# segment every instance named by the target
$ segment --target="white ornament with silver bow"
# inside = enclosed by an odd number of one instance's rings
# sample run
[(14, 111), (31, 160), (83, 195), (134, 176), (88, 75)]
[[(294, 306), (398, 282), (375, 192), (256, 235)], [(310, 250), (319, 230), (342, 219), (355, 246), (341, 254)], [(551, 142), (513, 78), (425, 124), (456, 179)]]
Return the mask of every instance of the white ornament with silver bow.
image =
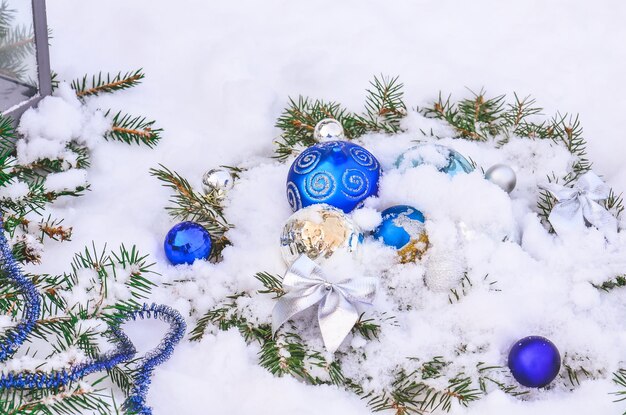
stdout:
[(601, 205), (597, 202), (607, 199), (610, 195), (610, 188), (594, 173), (590, 171), (581, 175), (572, 188), (553, 183), (541, 186), (548, 191), (557, 199), (557, 203), (553, 208), (548, 219), (557, 234), (563, 235), (585, 229), (588, 225), (592, 225), (606, 234), (614, 234), (617, 230), (618, 225), (615, 217)]
[(297, 314), (313, 306), (318, 304), (318, 321), (324, 344), (327, 350), (331, 352), (336, 351), (348, 335), (358, 320), (360, 315), (357, 305), (362, 304), (371, 304), (375, 296), (378, 279), (372, 278), (349, 279), (334, 283), (330, 282), (317, 264), (306, 256), (302, 254), (292, 265), (287, 272), (283, 280), (283, 287), (287, 292), (284, 296), (280, 297), (273, 310), (272, 317), (272, 330), (274, 335), (283, 324)]

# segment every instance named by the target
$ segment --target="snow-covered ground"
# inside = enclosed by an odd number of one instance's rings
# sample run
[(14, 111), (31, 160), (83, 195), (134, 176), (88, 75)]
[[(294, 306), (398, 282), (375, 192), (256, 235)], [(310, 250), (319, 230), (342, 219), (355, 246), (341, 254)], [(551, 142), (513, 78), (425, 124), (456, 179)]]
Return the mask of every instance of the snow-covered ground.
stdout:
[[(361, 110), (365, 87), (374, 74), (399, 75), (405, 86), (407, 104), (414, 106), (431, 102), (440, 91), (460, 97), (483, 87), (493, 94), (533, 95), (549, 116), (557, 111), (580, 113), (595, 168), (615, 189), (626, 192), (626, 169), (621, 162), (626, 153), (626, 132), (621, 128), (626, 106), (625, 2), (618, 1), (498, 1), (404, 1), (387, 2), (364, 0), (301, 2), (283, 0), (212, 2), (199, 0), (176, 2), (150, 0), (91, 2), (52, 0), (47, 4), (52, 31), (52, 66), (66, 80), (86, 73), (144, 68), (148, 76), (143, 85), (125, 93), (99, 98), (95, 105), (123, 109), (155, 118), (165, 130), (163, 142), (153, 151), (114, 143), (96, 146), (88, 178), (93, 188), (86, 196), (58, 207), (59, 213), (74, 230), (73, 242), (47, 246), (42, 267), (49, 273), (66, 270), (72, 254), (93, 240), (100, 244), (134, 243), (158, 261), (157, 267), (166, 277), (181, 273), (167, 266), (161, 247), (163, 237), (172, 224), (163, 208), (169, 195), (147, 171), (161, 162), (198, 185), (204, 171), (221, 164), (235, 164), (269, 156), (277, 130), (272, 126), (289, 96), (305, 95), (341, 101), (353, 110)], [(255, 364), (256, 355), (235, 333), (223, 333), (200, 344), (181, 344), (171, 361), (157, 369), (149, 399), (157, 414), (366, 414), (366, 408), (357, 398), (339, 389), (306, 386), (291, 379), (276, 379)], [(574, 281), (584, 281), (584, 276), (569, 277), (558, 272), (558, 261), (549, 259), (540, 250), (559, 247), (530, 232), (538, 247), (524, 246), (530, 253), (529, 263), (544, 261), (529, 278), (540, 295), (530, 303), (539, 306), (566, 283), (562, 309), (535, 309), (530, 322), (493, 320), (504, 332), (495, 338), (502, 342), (530, 329), (554, 330), (553, 323), (566, 318), (564, 339), (607, 359), (598, 366), (623, 355), (619, 351), (625, 332), (617, 323), (606, 326), (593, 311), (594, 307), (625, 313), (618, 304), (610, 304), (577, 287)], [(224, 295), (221, 283), (231, 277), (234, 285), (252, 287), (251, 274), (258, 270), (280, 271), (279, 253), (252, 252), (271, 239), (290, 210), (285, 204), (272, 209), (282, 195), (285, 168), (267, 165), (241, 185), (267, 193), (247, 195), (241, 190), (232, 197), (241, 204), (231, 210), (233, 222), (243, 225), (231, 238), (239, 247), (226, 252), (226, 259), (238, 264), (215, 271), (208, 264), (196, 264), (193, 272), (216, 284), (209, 298)], [(486, 414), (618, 413), (620, 407), (606, 394), (615, 387), (607, 380), (584, 384), (571, 393), (549, 393), (524, 402), (496, 393), (457, 413)], [(511, 210), (518, 220), (524, 208), (496, 198), (495, 205)], [(576, 334), (575, 323), (582, 318), (594, 341), (587, 342), (587, 333)], [(557, 274), (547, 290), (539, 290), (539, 277)], [(503, 316), (515, 317), (510, 305), (493, 302), (503, 307)], [(546, 327), (540, 325), (542, 313), (553, 312)], [(468, 145), (467, 154), (480, 161), (480, 152)], [(507, 225), (512, 218), (503, 214), (494, 220)], [(172, 304), (185, 312), (186, 302), (181, 300)], [(495, 160), (487, 153), (483, 159), (486, 165)], [(497, 264), (498, 269), (507, 271), (507, 263)]]

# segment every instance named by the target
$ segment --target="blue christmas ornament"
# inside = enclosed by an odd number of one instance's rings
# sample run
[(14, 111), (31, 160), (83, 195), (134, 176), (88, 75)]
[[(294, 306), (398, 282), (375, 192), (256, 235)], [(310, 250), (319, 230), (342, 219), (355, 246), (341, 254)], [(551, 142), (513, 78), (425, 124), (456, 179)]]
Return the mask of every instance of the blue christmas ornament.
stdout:
[(378, 193), (378, 183), (381, 173), (380, 163), (370, 152), (358, 145), (344, 141), (330, 141), (317, 144), (303, 151), (292, 164), (287, 178), (287, 199), (293, 211), (315, 204), (323, 203), (328, 204), (349, 213), (358, 206), (367, 198)]
[(382, 212), (382, 223), (373, 231), (373, 237), (380, 240), (386, 245), (393, 247), (397, 249), (403, 263), (415, 261), (415, 259), (420, 257), (426, 250), (428, 246), (428, 238), (425, 230), (423, 214), (418, 210), (410, 206), (404, 205), (398, 205), (388, 208)]
[(561, 362), (561, 358), (558, 350), (554, 344), (549, 340), (543, 337), (537, 336), (530, 336), (520, 340), (514, 344), (509, 353), (508, 360), (508, 366), (515, 379), (525, 387), (541, 388), (546, 386), (554, 380), (559, 373)]
[(399, 156), (395, 164), (396, 167), (403, 170), (425, 164), (429, 164), (434, 166), (440, 171), (446, 173), (451, 176), (461, 173), (469, 173), (473, 171), (474, 167), (466, 158), (456, 151), (450, 148), (436, 144), (422, 144), (411, 148)]
[(209, 257), (211, 250), (212, 243), (210, 235), (206, 229), (197, 223), (191, 222), (181, 222), (173, 227), (168, 233), (164, 241), (164, 247), (165, 253), (170, 262), (175, 265), (184, 264), (191, 264), (198, 259), (205, 259)]

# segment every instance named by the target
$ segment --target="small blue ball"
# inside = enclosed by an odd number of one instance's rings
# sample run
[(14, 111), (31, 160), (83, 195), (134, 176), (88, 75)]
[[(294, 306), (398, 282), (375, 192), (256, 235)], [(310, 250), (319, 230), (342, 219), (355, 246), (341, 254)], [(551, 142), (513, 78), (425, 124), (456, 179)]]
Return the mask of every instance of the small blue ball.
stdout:
[(419, 238), (424, 231), (424, 215), (418, 210), (410, 206), (404, 205), (398, 205), (385, 209), (382, 213), (382, 222), (373, 232), (374, 238), (382, 240), (385, 245), (394, 247), (399, 250), (404, 247), (410, 242)]
[(167, 234), (164, 241), (164, 250), (168, 259), (173, 265), (186, 264), (191, 264), (198, 259), (207, 259), (210, 255), (212, 244), (210, 235), (206, 229), (197, 223), (189, 222), (182, 222), (174, 226)]
[(303, 151), (292, 164), (287, 178), (287, 199), (294, 212), (300, 209), (314, 204), (325, 203), (340, 209), (348, 213), (360, 205), (365, 199), (378, 193), (378, 184), (381, 173), (380, 163), (370, 152), (358, 145), (345, 141), (330, 141), (317, 144)]
[(515, 379), (521, 384), (526, 387), (539, 388), (545, 387), (555, 379), (559, 372), (561, 364), (561, 358), (557, 347), (549, 340), (540, 336), (530, 336), (522, 339), (515, 343), (509, 352), (508, 361), (508, 366)]
[(460, 173), (470, 173), (475, 169), (470, 162), (462, 155), (453, 149), (437, 144), (422, 144), (409, 149), (404, 153), (400, 155), (396, 161), (395, 166), (399, 168), (416, 167), (425, 164), (434, 164), (428, 160), (436, 157), (444, 161), (435, 166), (440, 171), (446, 173), (450, 176), (454, 176)]

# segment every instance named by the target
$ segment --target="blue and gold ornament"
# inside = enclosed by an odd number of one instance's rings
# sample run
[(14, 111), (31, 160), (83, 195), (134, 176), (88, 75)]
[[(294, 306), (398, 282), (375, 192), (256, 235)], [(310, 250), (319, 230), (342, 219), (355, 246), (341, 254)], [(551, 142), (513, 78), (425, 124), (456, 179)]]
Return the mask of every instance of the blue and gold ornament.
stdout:
[(346, 213), (350, 212), (360, 205), (365, 199), (378, 193), (378, 182), (381, 175), (380, 163), (370, 152), (358, 145), (344, 141), (329, 141), (312, 146), (302, 152), (293, 163), (288, 174), (287, 185), (287, 199), (293, 211), (315, 204), (324, 203), (340, 209)]
[(374, 230), (373, 234), (374, 238), (380, 240), (386, 245), (396, 248), (400, 257), (401, 263), (413, 262), (420, 257), (426, 252), (429, 243), (424, 224), (425, 219), (422, 213), (418, 210), (410, 206), (404, 205), (398, 205), (386, 209), (382, 213), (382, 223)]
[(470, 173), (475, 169), (470, 162), (462, 155), (453, 149), (437, 144), (422, 144), (409, 149), (398, 157), (395, 164), (397, 168), (404, 171), (410, 168), (422, 165), (432, 165), (442, 172), (452, 176), (461, 173)]

